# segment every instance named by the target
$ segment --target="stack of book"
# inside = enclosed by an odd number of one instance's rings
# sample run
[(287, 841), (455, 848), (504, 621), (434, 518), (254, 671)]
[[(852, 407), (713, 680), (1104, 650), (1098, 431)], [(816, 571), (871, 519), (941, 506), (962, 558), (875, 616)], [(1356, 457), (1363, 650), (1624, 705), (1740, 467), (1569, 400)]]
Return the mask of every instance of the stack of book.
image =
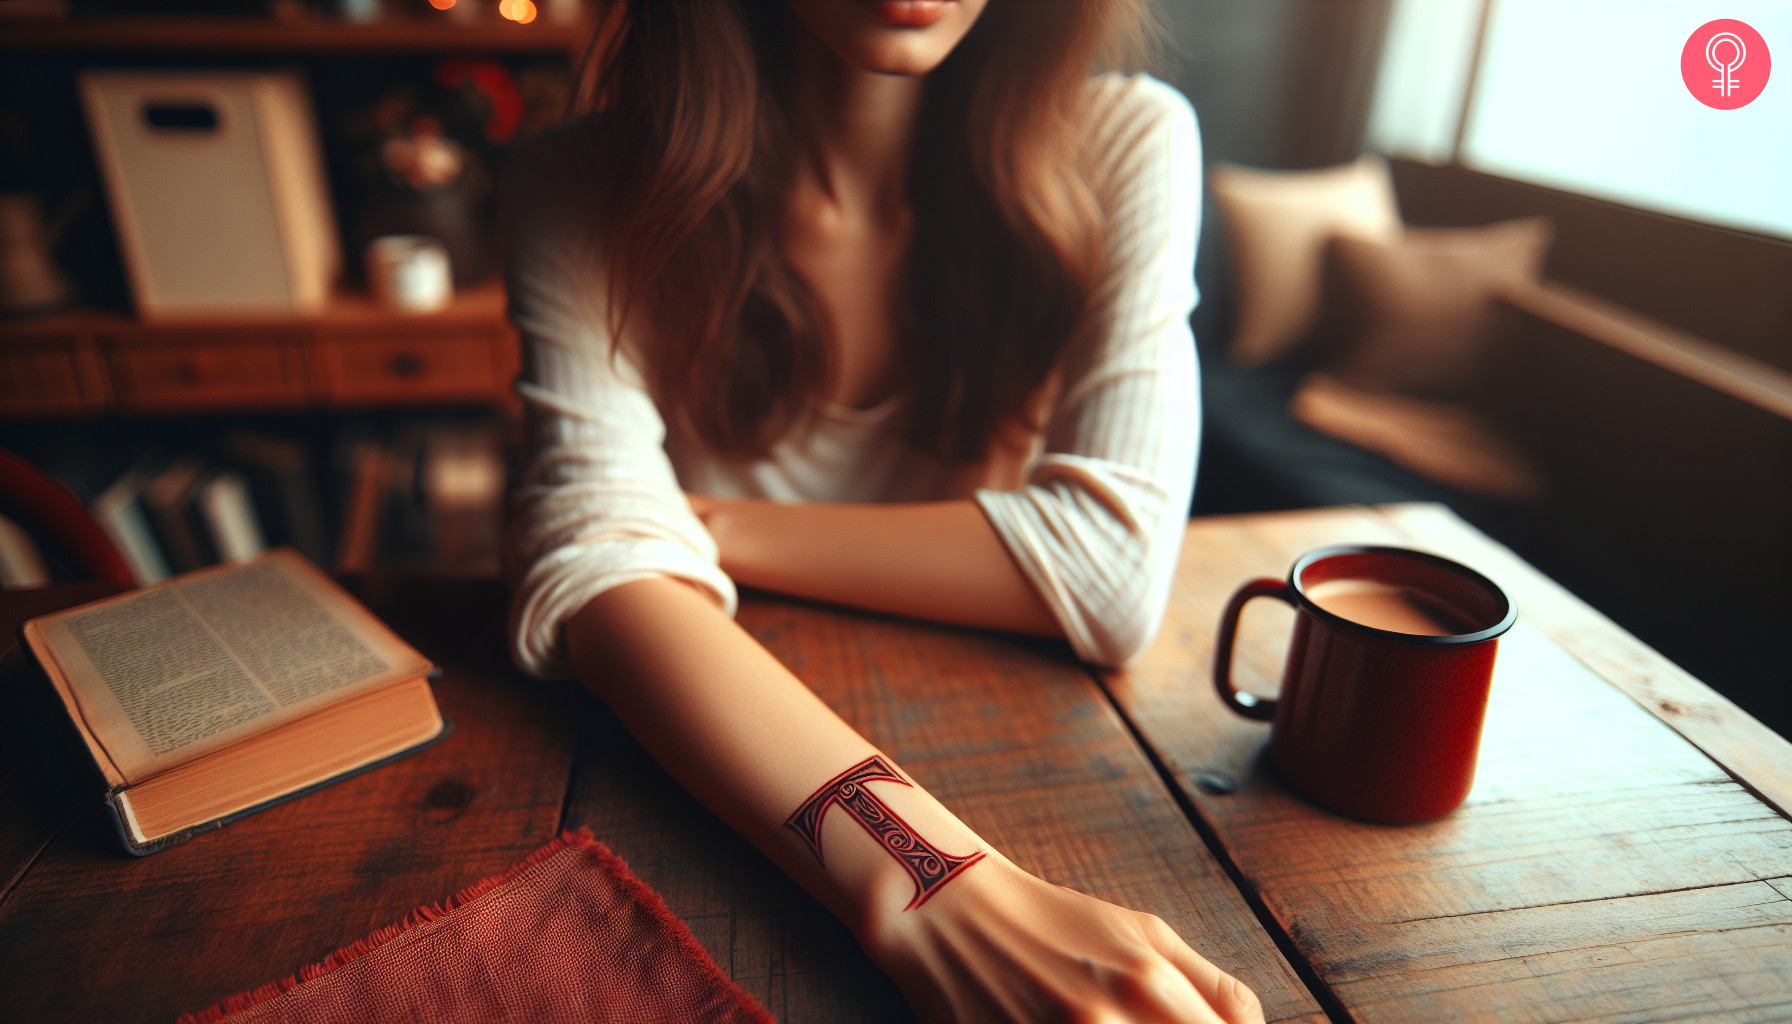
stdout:
[(404, 423), (384, 436), (354, 436), (337, 445), (338, 476), (346, 481), (334, 564), (340, 571), (359, 571), (379, 565), (425, 567), (467, 573), (496, 572), (505, 477), (501, 438), (492, 422)]
[(174, 574), (221, 563), (249, 562), (273, 544), (289, 545), (315, 561), (328, 565), (329, 547), (324, 510), (308, 446), (299, 441), (246, 432), (226, 433), (215, 453), (166, 455), (152, 448), (132, 453), (82, 451), (65, 456), (45, 468), (84, 501), (99, 526), (111, 539), (141, 584), (158, 583)]
[[(33, 458), (81, 500), (122, 555), (141, 585), (207, 566), (251, 561), (272, 547), (292, 547), (315, 563), (351, 573), (384, 566), (485, 574), (496, 572), (505, 474), (500, 423), (487, 419), (405, 419), (392, 423), (348, 424), (321, 441), (238, 428), (206, 440), (153, 438), (134, 450), (64, 444)], [(44, 585), (56, 574), (23, 530), (0, 519), (0, 585), (10, 588)]]

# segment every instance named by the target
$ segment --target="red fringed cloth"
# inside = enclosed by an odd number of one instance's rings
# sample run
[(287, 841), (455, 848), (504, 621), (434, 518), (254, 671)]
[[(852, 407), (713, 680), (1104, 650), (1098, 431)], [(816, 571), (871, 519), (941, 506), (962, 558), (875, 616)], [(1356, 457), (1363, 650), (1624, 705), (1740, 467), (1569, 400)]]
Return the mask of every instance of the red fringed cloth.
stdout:
[(255, 1022), (297, 1024), (447, 1021), (565, 1022), (623, 1022), (651, 1024), (776, 1024), (771, 1016), (722, 972), (683, 925), (620, 859), (583, 829), (564, 835), (504, 872), (465, 889), (440, 906), (423, 908), (287, 978), (181, 1018), (180, 1024)]

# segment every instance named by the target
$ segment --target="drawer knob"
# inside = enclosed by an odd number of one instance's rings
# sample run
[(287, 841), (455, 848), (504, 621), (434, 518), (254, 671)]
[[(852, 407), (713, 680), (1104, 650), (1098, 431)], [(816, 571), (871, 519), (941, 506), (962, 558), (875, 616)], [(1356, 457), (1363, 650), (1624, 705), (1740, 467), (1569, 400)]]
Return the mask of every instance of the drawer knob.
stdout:
[(392, 358), (391, 369), (394, 376), (407, 379), (421, 376), (425, 369), (424, 359), (413, 353), (401, 353)]
[(177, 379), (183, 384), (190, 386), (202, 384), (216, 376), (213, 359), (203, 355), (195, 355), (182, 360), (176, 370)]

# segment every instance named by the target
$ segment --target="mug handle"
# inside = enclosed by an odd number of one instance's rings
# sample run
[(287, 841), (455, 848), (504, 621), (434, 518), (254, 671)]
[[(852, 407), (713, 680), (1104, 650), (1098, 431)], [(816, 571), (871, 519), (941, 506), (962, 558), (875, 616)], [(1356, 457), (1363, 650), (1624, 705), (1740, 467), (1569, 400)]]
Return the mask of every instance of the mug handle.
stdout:
[(1218, 635), (1213, 675), (1221, 699), (1234, 711), (1248, 718), (1265, 721), (1273, 719), (1277, 702), (1275, 698), (1261, 698), (1238, 689), (1232, 681), (1232, 665), (1238, 620), (1245, 605), (1252, 599), (1262, 597), (1275, 598), (1299, 608), (1289, 585), (1283, 580), (1264, 577), (1247, 582), (1232, 596), (1223, 614)]

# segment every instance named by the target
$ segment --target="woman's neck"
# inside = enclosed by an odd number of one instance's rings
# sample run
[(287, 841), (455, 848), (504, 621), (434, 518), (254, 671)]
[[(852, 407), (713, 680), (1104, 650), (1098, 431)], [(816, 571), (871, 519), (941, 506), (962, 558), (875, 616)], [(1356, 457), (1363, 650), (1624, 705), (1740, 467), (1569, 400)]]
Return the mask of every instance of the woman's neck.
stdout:
[(880, 221), (902, 217), (907, 209), (906, 180), (926, 83), (921, 77), (879, 74), (851, 67), (815, 37), (798, 26), (793, 43), (794, 73), (793, 86), (794, 121), (805, 156), (802, 172), (812, 186), (847, 218)]

